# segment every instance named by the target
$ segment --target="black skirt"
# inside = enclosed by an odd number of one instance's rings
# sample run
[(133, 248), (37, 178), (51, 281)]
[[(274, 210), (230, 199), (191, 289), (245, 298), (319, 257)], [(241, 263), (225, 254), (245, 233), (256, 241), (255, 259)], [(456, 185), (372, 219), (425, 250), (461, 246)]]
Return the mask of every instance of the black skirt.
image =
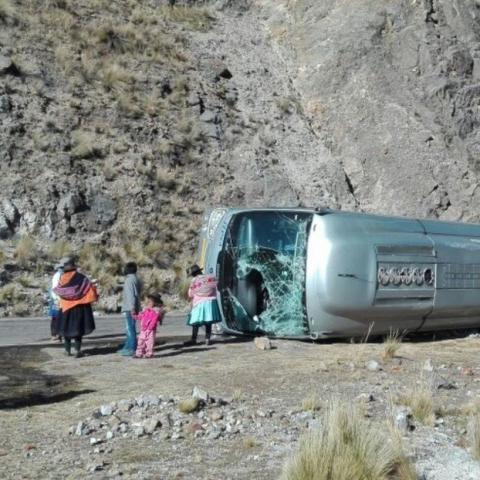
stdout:
[(95, 329), (95, 323), (91, 304), (87, 304), (83, 305), (78, 305), (70, 309), (65, 312), (61, 312), (59, 323), (59, 334), (64, 337), (69, 338), (81, 337), (90, 333)]

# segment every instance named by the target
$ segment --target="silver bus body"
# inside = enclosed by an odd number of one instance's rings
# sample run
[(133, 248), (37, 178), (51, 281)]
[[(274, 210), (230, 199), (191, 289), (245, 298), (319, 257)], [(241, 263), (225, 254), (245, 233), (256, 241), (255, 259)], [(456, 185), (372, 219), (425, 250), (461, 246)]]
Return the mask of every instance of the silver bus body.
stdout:
[(199, 262), (206, 272), (215, 274), (219, 281), (219, 300), (225, 330), (235, 333), (263, 332), (273, 336), (308, 338), (346, 337), (364, 335), (369, 328), (373, 334), (384, 334), (391, 330), (426, 331), (475, 327), (480, 326), (480, 225), (381, 216), (349, 212), (307, 209), (242, 209), (227, 208), (211, 210), (205, 216), (201, 234)]

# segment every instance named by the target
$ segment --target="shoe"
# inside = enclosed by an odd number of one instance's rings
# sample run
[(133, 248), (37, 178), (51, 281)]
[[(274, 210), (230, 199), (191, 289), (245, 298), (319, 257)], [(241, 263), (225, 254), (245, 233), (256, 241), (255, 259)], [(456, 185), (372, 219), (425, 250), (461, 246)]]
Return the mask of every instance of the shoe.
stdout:
[(64, 355), (69, 357), (72, 356), (71, 352), (67, 351), (64, 351)]
[(76, 351), (75, 358), (82, 358), (84, 356), (83, 352), (79, 351), (77, 353)]
[(210, 346), (212, 343), (213, 342), (209, 339), (207, 339), (206, 338), (205, 343), (206, 346)]
[(190, 340), (183, 342), (183, 345), (186, 346), (193, 346), (197, 345), (197, 344), (196, 340)]
[(117, 352), (122, 356), (126, 356), (131, 357), (136, 353), (134, 351), (130, 350), (123, 350), (123, 349)]

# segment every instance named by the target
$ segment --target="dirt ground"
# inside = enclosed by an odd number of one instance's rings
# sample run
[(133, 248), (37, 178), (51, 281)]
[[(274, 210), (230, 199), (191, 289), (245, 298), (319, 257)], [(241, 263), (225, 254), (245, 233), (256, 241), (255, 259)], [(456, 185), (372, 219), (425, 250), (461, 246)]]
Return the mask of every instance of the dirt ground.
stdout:
[[(86, 348), (86, 357), (79, 359), (65, 357), (60, 346), (2, 348), (0, 354), (0, 478), (57, 479), (72, 478), (193, 479), (277, 479), (285, 459), (294, 448), (299, 436), (314, 424), (324, 405), (331, 399), (359, 405), (379, 429), (385, 429), (384, 422), (394, 403), (412, 387), (425, 383), (430, 385), (437, 413), (435, 422), (429, 427), (414, 420), (415, 430), (405, 433), (405, 447), (415, 463), (420, 478), (446, 480), (480, 478), (480, 464), (469, 455), (466, 439), (468, 419), (466, 405), (472, 406), (480, 397), (480, 367), (476, 356), (480, 346), (480, 338), (474, 336), (437, 341), (417, 339), (403, 342), (394, 359), (382, 360), (383, 343), (319, 343), (273, 340), (273, 350), (257, 350), (251, 339), (222, 338), (211, 346), (184, 347), (178, 343), (161, 343), (160, 335), (155, 358), (150, 360), (135, 360), (118, 356), (115, 343), (99, 343)], [(239, 421), (249, 421), (245, 431), (215, 439), (186, 434), (178, 439), (161, 434), (136, 438), (118, 436), (95, 447), (90, 444), (89, 437), (72, 434), (72, 428), (104, 404), (151, 393), (173, 401), (190, 397), (193, 386), (199, 386), (213, 396), (223, 398), (238, 411)], [(306, 411), (305, 399), (317, 397), (321, 409), (314, 413)], [(378, 369), (370, 369), (365, 366), (371, 360), (378, 362)]]

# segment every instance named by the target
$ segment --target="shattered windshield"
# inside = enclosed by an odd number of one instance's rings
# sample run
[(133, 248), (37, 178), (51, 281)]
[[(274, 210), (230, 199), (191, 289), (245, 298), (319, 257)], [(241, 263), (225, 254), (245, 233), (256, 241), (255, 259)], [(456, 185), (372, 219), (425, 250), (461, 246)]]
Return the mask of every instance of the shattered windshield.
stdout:
[(306, 247), (308, 229), (312, 217), (310, 213), (292, 212), (259, 212), (240, 213), (234, 217), (227, 232), (220, 285), (225, 316), (230, 327), (246, 332), (261, 331), (280, 336), (303, 335), (308, 333), (304, 298)]

